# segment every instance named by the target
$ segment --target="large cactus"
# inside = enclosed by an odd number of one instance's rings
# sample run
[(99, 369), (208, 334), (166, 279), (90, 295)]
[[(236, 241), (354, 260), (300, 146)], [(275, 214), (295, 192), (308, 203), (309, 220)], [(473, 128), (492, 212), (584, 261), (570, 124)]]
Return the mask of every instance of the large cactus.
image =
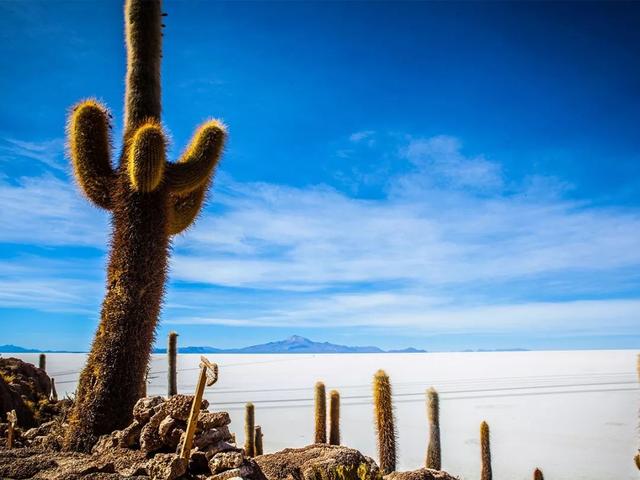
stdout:
[(92, 203), (112, 212), (112, 235), (107, 278), (107, 291), (102, 307), (100, 323), (85, 367), (81, 375), (75, 403), (65, 441), (67, 449), (89, 450), (99, 435), (124, 427), (129, 423), (133, 406), (140, 392), (159, 315), (165, 285), (170, 238), (190, 226), (198, 214), (220, 156), (226, 134), (224, 126), (218, 121), (208, 121), (198, 128), (192, 142), (178, 162), (168, 163), (165, 154), (167, 140), (161, 124), (160, 77), (162, 13), (160, 0), (126, 0), (125, 10), (127, 64), (123, 147), (118, 167), (114, 167), (110, 158), (110, 115), (104, 106), (93, 100), (82, 101), (73, 110), (68, 124), (69, 150), (76, 179), (82, 190)]

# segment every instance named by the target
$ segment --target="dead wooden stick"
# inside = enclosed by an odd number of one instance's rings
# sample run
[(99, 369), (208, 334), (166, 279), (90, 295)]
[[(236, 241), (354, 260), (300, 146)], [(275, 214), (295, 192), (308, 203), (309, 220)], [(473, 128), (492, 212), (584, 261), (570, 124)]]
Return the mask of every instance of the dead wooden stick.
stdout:
[(186, 430), (185, 437), (180, 456), (187, 461), (189, 460), (193, 439), (195, 432), (205, 386), (212, 386), (218, 380), (218, 368), (217, 364), (211, 362), (203, 356), (201, 356), (200, 368), (200, 372), (195, 394), (191, 408)]
[(13, 449), (15, 427), (17, 426), (17, 415), (15, 410), (12, 410), (6, 414), (8, 423), (7, 440), (7, 449)]

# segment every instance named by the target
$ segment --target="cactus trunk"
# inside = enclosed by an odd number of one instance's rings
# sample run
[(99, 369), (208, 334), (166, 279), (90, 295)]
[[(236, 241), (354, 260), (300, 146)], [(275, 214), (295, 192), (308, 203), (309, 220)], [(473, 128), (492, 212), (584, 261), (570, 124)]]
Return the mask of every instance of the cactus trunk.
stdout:
[(537, 467), (534, 471), (533, 479), (536, 480), (544, 480), (544, 477), (542, 471), (538, 468)]
[(74, 450), (89, 450), (99, 436), (123, 428), (130, 423), (134, 404), (140, 396), (159, 314), (166, 274), (169, 239), (166, 233), (165, 192), (143, 195), (129, 190), (124, 182), (119, 182), (119, 199), (114, 206), (113, 242), (110, 255), (107, 281), (108, 287), (102, 310), (100, 324), (86, 366), (81, 375), (69, 431), (67, 447)]
[(254, 442), (255, 446), (255, 456), (258, 456), (263, 454), (263, 436), (261, 428), (261, 426), (255, 426), (255, 433), (254, 438), (255, 438)]
[(245, 407), (245, 442), (244, 449), (245, 455), (251, 457), (255, 457), (255, 416), (254, 405), (251, 403), (247, 403)]
[(379, 370), (374, 376), (373, 385), (373, 394), (374, 408), (375, 426), (377, 434), (377, 442), (380, 468), (383, 475), (389, 474), (395, 471), (396, 467), (396, 433), (392, 402), (392, 392), (389, 378), (383, 370)]
[(169, 397), (177, 394), (177, 338), (178, 334), (175, 332), (169, 332), (168, 343), (167, 355), (168, 365), (168, 395)]
[(332, 445), (340, 445), (340, 396), (338, 391), (332, 390), (330, 393), (330, 424), (329, 443)]
[(481, 480), (492, 480), (491, 452), (490, 449), (490, 431), (487, 422), (483, 421), (480, 428), (480, 435), (481, 437), (480, 441), (481, 445)]
[(161, 0), (126, 0), (125, 23), (127, 50), (127, 67), (123, 148), (117, 169), (111, 164), (109, 112), (95, 100), (82, 101), (72, 112), (68, 127), (69, 150), (77, 182), (90, 201), (112, 213), (112, 236), (108, 267), (106, 295), (102, 305), (101, 318), (86, 365), (82, 372), (64, 443), (66, 449), (89, 451), (99, 436), (124, 427), (131, 421), (133, 406), (141, 393), (164, 292), (171, 235), (179, 234), (195, 220), (221, 153), (225, 136), (224, 126), (218, 121), (209, 121), (199, 128), (194, 139), (178, 162), (168, 163), (165, 156), (166, 139), (160, 121)]
[(326, 430), (326, 396), (325, 385), (321, 382), (317, 382), (315, 385), (315, 434), (314, 443), (326, 443), (327, 439)]
[(439, 397), (437, 391), (431, 387), (427, 392), (427, 407), (430, 430), (430, 437), (427, 451), (426, 466), (428, 468), (439, 470), (441, 469), (441, 452), (440, 437), (439, 414)]
[(43, 353), (39, 355), (39, 368), (43, 370), (44, 371), (46, 371), (46, 355)]

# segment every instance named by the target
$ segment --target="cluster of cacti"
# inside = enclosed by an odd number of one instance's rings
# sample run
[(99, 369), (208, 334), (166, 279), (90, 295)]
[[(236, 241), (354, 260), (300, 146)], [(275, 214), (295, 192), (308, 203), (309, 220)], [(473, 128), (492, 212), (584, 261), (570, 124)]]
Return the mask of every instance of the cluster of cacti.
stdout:
[(492, 480), (491, 450), (490, 449), (490, 433), (489, 426), (486, 421), (483, 421), (480, 426), (480, 434), (481, 456), (481, 480)]
[(125, 10), (127, 65), (123, 147), (118, 167), (112, 166), (109, 114), (104, 106), (93, 100), (83, 101), (73, 109), (68, 125), (69, 151), (76, 179), (84, 193), (95, 205), (112, 212), (112, 235), (107, 276), (107, 291), (102, 307), (100, 323), (85, 367), (81, 375), (65, 443), (67, 449), (90, 450), (100, 434), (106, 434), (130, 424), (132, 408), (139, 396), (159, 315), (165, 285), (170, 238), (190, 226), (198, 214), (222, 150), (225, 137), (225, 128), (219, 121), (209, 121), (199, 127), (189, 147), (177, 163), (168, 163), (165, 156), (167, 140), (161, 124), (160, 76), (162, 13), (160, 0), (127, 0)]
[(329, 444), (334, 445), (340, 445), (340, 396), (338, 390), (331, 390), (330, 395), (330, 411), (329, 415), (330, 419), (329, 430)]
[(392, 393), (391, 384), (388, 375), (382, 370), (378, 370), (374, 376), (373, 381), (373, 391), (374, 413), (375, 427), (377, 435), (377, 445), (381, 472), (385, 475), (395, 471), (396, 467), (396, 434), (394, 416), (392, 401)]
[(427, 448), (426, 467), (429, 468), (439, 470), (441, 469), (441, 454), (440, 437), (439, 414), (439, 399), (437, 391), (433, 388), (430, 388), (427, 392), (427, 417), (429, 422), (430, 434), (429, 443)]
[(315, 443), (327, 443), (326, 422), (326, 392), (324, 383), (319, 381), (315, 385)]
[(168, 334), (167, 362), (168, 360), (168, 395), (169, 397), (177, 394), (177, 340), (178, 334), (173, 331)]
[(255, 456), (258, 456), (263, 454), (263, 436), (261, 426), (257, 425), (255, 428), (254, 443), (255, 447)]
[(43, 353), (42, 352), (39, 356), (39, 368), (46, 372), (46, 355)]
[(244, 453), (249, 457), (255, 457), (255, 418), (254, 405), (251, 403), (247, 403), (245, 407), (245, 436)]

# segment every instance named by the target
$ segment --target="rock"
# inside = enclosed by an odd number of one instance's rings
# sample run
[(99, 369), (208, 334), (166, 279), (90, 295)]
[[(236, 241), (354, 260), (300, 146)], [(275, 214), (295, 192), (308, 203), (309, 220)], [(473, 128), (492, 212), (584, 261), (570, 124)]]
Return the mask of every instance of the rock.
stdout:
[(229, 441), (232, 437), (229, 431), (228, 427), (224, 426), (226, 427), (213, 428), (203, 432), (195, 437), (194, 442), (195, 446), (201, 449), (205, 449), (209, 445), (215, 444), (221, 441)]
[(230, 470), (210, 476), (208, 480), (228, 480), (232, 478), (242, 478), (240, 468), (237, 468)]
[(51, 420), (51, 414), (48, 410), (49, 398), (51, 391), (51, 381), (44, 371), (19, 359), (10, 357), (11, 358), (0, 358), (0, 414), (2, 418), (6, 418), (5, 412), (16, 410), (19, 425), (26, 428), (36, 426), (41, 422)]
[(172, 431), (177, 427), (178, 421), (174, 418), (167, 416), (159, 423), (158, 430), (160, 437), (164, 440), (169, 437)]
[(230, 424), (231, 422), (229, 414), (226, 412), (200, 412), (197, 425), (200, 430), (208, 430), (212, 428), (217, 428), (226, 426)]
[(140, 438), (140, 444), (141, 450), (147, 453), (155, 452), (163, 447), (163, 442), (159, 432), (159, 426), (166, 416), (166, 414), (162, 408), (150, 418), (147, 424), (142, 427)]
[(377, 480), (380, 471), (374, 461), (356, 450), (341, 446), (322, 444), (315, 444), (303, 448), (295, 449), (286, 449), (275, 453), (259, 456), (254, 459), (262, 472), (268, 480), (315, 480), (321, 478), (333, 478), (339, 473), (345, 480)]
[(204, 451), (196, 451), (192, 452), (189, 460), (189, 464), (188, 468), (189, 472), (196, 474), (205, 473), (211, 473), (208, 464), (208, 460)]
[(452, 476), (446, 472), (425, 468), (421, 468), (413, 471), (397, 472), (392, 472), (391, 474), (384, 476), (384, 480), (458, 480), (457, 477)]
[(204, 451), (208, 459), (210, 459), (215, 455), (221, 452), (226, 452), (233, 451), (242, 452), (242, 450), (238, 448), (234, 445), (224, 441), (220, 441), (214, 444), (211, 444), (200, 450)]
[(142, 425), (135, 419), (131, 424), (121, 431), (118, 437), (118, 446), (126, 448), (132, 448), (139, 444), (142, 429)]
[(187, 462), (175, 454), (156, 454), (147, 464), (146, 468), (149, 475), (155, 480), (174, 480), (185, 474), (187, 470)]
[(222, 452), (218, 453), (212, 457), (209, 461), (209, 467), (212, 474), (216, 474), (224, 471), (229, 469), (238, 468), (242, 465), (243, 461), (243, 453), (237, 452), (229, 451), (231, 452)]
[(119, 432), (117, 431), (110, 434), (102, 435), (99, 438), (92, 448), (92, 454), (103, 454), (118, 447), (119, 443)]
[(136, 421), (141, 425), (145, 425), (149, 421), (151, 417), (154, 413), (153, 408), (159, 406), (165, 402), (164, 398), (160, 396), (155, 396), (153, 397), (144, 397), (139, 399), (136, 403), (133, 409), (133, 416)]
[[(194, 396), (192, 395), (187, 395), (179, 394), (171, 397), (165, 402), (165, 406), (167, 414), (175, 419), (184, 421), (188, 420)], [(207, 400), (203, 398), (201, 405), (201, 410), (206, 410), (209, 404)]]

